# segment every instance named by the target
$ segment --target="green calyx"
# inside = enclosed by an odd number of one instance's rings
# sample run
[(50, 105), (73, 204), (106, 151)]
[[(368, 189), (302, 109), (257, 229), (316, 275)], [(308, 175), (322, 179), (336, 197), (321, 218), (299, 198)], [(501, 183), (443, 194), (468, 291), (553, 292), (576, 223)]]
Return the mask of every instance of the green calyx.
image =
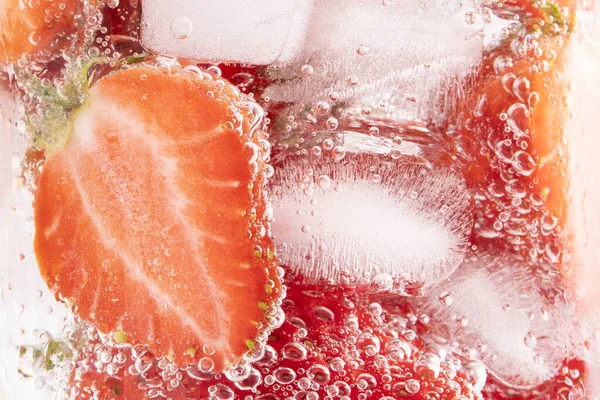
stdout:
[(101, 59), (78, 59), (66, 67), (62, 81), (56, 87), (47, 81), (42, 80), (36, 75), (25, 70), (18, 72), (18, 82), (28, 97), (26, 117), (26, 123), (29, 130), (32, 134), (32, 145), (36, 148), (44, 150), (48, 156), (65, 147), (68, 143), (72, 135), (72, 113), (80, 107), (86, 101), (90, 83), (94, 77), (91, 69), (95, 64), (99, 63)]
[(544, 18), (543, 17), (544, 23), (542, 24), (538, 23), (534, 25), (534, 30), (541, 30), (542, 33), (550, 35), (554, 35), (566, 33), (570, 33), (575, 25), (574, 15), (564, 15), (561, 11), (554, 3), (546, 2), (541, 8)]

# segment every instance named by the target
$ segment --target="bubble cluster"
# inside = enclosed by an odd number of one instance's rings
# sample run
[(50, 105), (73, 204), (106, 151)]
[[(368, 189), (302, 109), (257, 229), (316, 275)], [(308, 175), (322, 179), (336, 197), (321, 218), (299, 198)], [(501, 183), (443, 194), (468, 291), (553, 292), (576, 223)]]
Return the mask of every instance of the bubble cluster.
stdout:
[[(102, 394), (106, 384), (110, 390), (125, 390), (131, 381), (150, 398), (183, 396), (182, 399), (203, 398), (226, 400), (234, 398), (259, 399), (292, 397), (298, 399), (316, 399), (334, 396), (363, 399), (402, 398), (417, 394), (424, 396), (434, 393), (441, 400), (455, 399), (459, 394), (467, 399), (475, 399), (479, 390), (476, 369), (447, 353), (424, 350), (422, 339), (415, 335), (408, 317), (399, 310), (390, 313), (385, 307), (362, 296), (332, 288), (323, 299), (313, 287), (293, 285), (288, 288), (288, 296), (284, 303), (287, 319), (279, 329), (275, 330), (252, 364), (241, 365), (222, 373), (205, 369), (202, 363), (178, 366), (166, 358), (157, 358), (143, 345), (118, 344), (111, 338), (92, 334), (79, 352), (71, 395), (86, 393), (92, 396)], [(204, 348), (203, 353), (211, 352), (210, 348)], [(404, 337), (412, 335), (410, 342)]]

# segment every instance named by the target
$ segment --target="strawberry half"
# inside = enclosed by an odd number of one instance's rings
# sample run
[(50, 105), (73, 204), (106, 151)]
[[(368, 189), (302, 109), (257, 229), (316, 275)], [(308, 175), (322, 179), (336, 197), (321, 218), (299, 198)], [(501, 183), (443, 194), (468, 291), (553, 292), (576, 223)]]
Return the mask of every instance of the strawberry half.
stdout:
[(60, 51), (69, 38), (75, 31), (77, 27), (75, 16), (82, 3), (76, 0), (39, 0), (33, 1), (11, 0), (0, 0), (0, 64), (14, 63), (24, 55), (28, 55), (43, 52), (50, 55), (54, 52)]
[(169, 73), (148, 67), (140, 66), (117, 72), (101, 79), (88, 91), (85, 103), (73, 111), (67, 127), (57, 132), (70, 137), (41, 141), (52, 147), (39, 178), (35, 200), (35, 249), (41, 274), (57, 298), (69, 303), (80, 317), (91, 322), (102, 332), (112, 332), (119, 341), (148, 344), (156, 356), (168, 356), (179, 364), (203, 358), (216, 372), (237, 361), (258, 340), (264, 340), (281, 291), (269, 231), (269, 209), (263, 189), (268, 146), (263, 132), (254, 129), (260, 116), (260, 108), (240, 95), (234, 87), (222, 80), (214, 80), (207, 74), (179, 71)]

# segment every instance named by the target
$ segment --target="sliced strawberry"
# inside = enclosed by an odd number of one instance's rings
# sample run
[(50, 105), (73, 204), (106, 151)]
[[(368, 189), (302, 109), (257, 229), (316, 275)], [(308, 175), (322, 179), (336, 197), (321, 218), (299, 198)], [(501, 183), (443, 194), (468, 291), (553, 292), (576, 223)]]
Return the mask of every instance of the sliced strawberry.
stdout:
[(29, 55), (42, 52), (48, 55), (60, 51), (71, 35), (75, 32), (77, 25), (75, 21), (76, 14), (83, 3), (77, 0), (39, 0), (33, 1), (11, 0), (0, 0), (0, 64), (4, 64), (16, 62), (24, 55)]
[(520, 253), (534, 265), (564, 276), (565, 265), (562, 261), (565, 255), (566, 237), (563, 233), (571, 201), (569, 187), (572, 177), (568, 172), (569, 164), (575, 155), (569, 153), (566, 148), (565, 125), (570, 116), (566, 98), (568, 82), (564, 74), (566, 58), (565, 51), (569, 38), (568, 34), (524, 33), (513, 36), (488, 54), (472, 86), (469, 106), (462, 124), (458, 130), (461, 144), (466, 143), (472, 158), (466, 173), (468, 181), (480, 192), (476, 206), (475, 245), (488, 246), (500, 250)]
[[(260, 110), (224, 81), (181, 72), (172, 74), (141, 66), (106, 76), (90, 89), (85, 104), (74, 112), (68, 128), (71, 136), (67, 146), (49, 156), (39, 179), (35, 202), (35, 248), (41, 273), (55, 295), (72, 305), (80, 317), (91, 322), (103, 332), (112, 332), (131, 343), (147, 343), (156, 355), (173, 357), (179, 364), (206, 357), (216, 372), (236, 361), (270, 323), (264, 316), (274, 312), (280, 289), (269, 231), (267, 205), (263, 189), (267, 152), (264, 133), (253, 129)], [(66, 142), (59, 138), (53, 144)]]
[(474, 156), (467, 170), (467, 179), (481, 192), (476, 207), (475, 244), (519, 253), (541, 271), (551, 272), (544, 279), (544, 285), (559, 278), (563, 286), (575, 274), (583, 282), (580, 271), (586, 270), (589, 284), (571, 292), (577, 296), (588, 296), (596, 291), (589, 285), (596, 285), (593, 270), (599, 252), (592, 245), (600, 235), (597, 225), (600, 218), (592, 199), (597, 197), (599, 159), (588, 151), (600, 145), (594, 130), (598, 120), (592, 104), (598, 97), (591, 88), (597, 80), (597, 72), (592, 68), (598, 58), (597, 49), (575, 28), (564, 20), (554, 33), (544, 31), (544, 24), (532, 33), (518, 33), (487, 55), (472, 86), (469, 108), (457, 135)]

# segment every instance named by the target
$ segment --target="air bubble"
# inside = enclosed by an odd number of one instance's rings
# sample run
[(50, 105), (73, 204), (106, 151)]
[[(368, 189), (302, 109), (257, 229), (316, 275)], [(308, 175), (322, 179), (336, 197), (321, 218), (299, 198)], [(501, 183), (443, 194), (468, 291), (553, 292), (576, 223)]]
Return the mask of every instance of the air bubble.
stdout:
[(530, 176), (536, 169), (537, 165), (530, 154), (521, 150), (517, 150), (513, 155), (512, 160), (512, 164), (516, 171), (520, 174), (524, 176)]
[(379, 136), (380, 131), (378, 127), (370, 127), (369, 130), (369, 134), (372, 136)]
[(474, 12), (467, 12), (465, 15), (465, 22), (470, 25), (472, 25), (474, 24), (476, 20), (476, 16)]
[(473, 387), (473, 391), (477, 393), (481, 391), (484, 387), (487, 379), (487, 372), (485, 366), (479, 361), (475, 360), (469, 362), (464, 365), (464, 373), (466, 374), (467, 380)]
[(330, 110), (330, 106), (328, 102), (324, 101), (319, 101), (316, 106), (316, 110), (319, 115), (326, 115)]
[(416, 332), (412, 330), (409, 329), (404, 332), (404, 338), (409, 341), (414, 341), (417, 337)]
[(333, 312), (329, 308), (322, 306), (317, 306), (313, 308), (313, 313), (320, 319), (328, 322), (332, 322), (335, 320), (335, 316)]
[(314, 72), (313, 66), (306, 64), (301, 67), (301, 72), (303, 76), (311, 76)]
[(340, 95), (339, 92), (335, 91), (331, 91), (328, 95), (329, 99), (334, 102), (335, 102), (339, 99)]
[(415, 394), (419, 392), (420, 388), (420, 382), (415, 379), (410, 379), (406, 381), (405, 386), (406, 391), (411, 394)]
[(430, 351), (428, 351), (421, 355), (416, 363), (415, 370), (422, 376), (429, 378), (438, 378), (440, 370), (441, 359), (438, 355)]
[(325, 139), (323, 142), (323, 149), (327, 151), (332, 150), (334, 146), (334, 143), (332, 139)]
[(331, 179), (326, 175), (322, 175), (317, 178), (317, 185), (324, 191), (330, 189), (331, 185)]
[(340, 161), (345, 158), (346, 154), (346, 151), (344, 147), (342, 146), (336, 146), (333, 151), (333, 156), (336, 161)]
[(377, 381), (373, 375), (366, 373), (361, 373), (357, 378), (357, 387), (362, 390), (367, 390), (376, 388), (377, 384)]
[(338, 380), (339, 381), (336, 381), (334, 385), (336, 386), (338, 391), (338, 395), (342, 397), (351, 395), (351, 388), (346, 382)]
[(307, 372), (307, 376), (314, 382), (320, 385), (324, 385), (328, 383), (330, 379), (330, 372), (328, 368), (323, 365), (318, 364), (310, 367)]
[(383, 309), (381, 305), (378, 303), (371, 303), (368, 308), (369, 313), (370, 313), (375, 316), (379, 316), (383, 313)]
[(378, 289), (382, 291), (387, 291), (393, 288), (393, 279), (391, 275), (384, 273), (382, 273), (377, 275), (373, 278), (373, 283), (377, 288)]
[(141, 356), (141, 357), (135, 360), (134, 365), (138, 373), (144, 373), (149, 370), (152, 365), (152, 360), (150, 357), (146, 356)]
[(236, 382), (235, 385), (239, 388), (243, 390), (252, 390), (256, 388), (262, 381), (262, 377), (260, 373), (260, 372), (253, 368), (247, 378), (240, 382)]
[(452, 305), (454, 300), (452, 294), (449, 292), (444, 292), (440, 294), (439, 298), (440, 304), (444, 305), (445, 306), (450, 306)]
[(40, 43), (41, 37), (39, 33), (34, 31), (29, 36), (29, 42), (33, 45), (37, 45)]
[(226, 378), (233, 382), (240, 382), (246, 379), (251, 375), (252, 369), (248, 363), (241, 362), (225, 370), (225, 374)]
[(208, 356), (215, 354), (215, 350), (216, 351), (213, 345), (208, 343), (203, 345), (203, 351), (206, 355), (210, 355)]
[(106, 373), (110, 376), (116, 375), (119, 370), (118, 366), (117, 365), (113, 363), (109, 363), (106, 367)]
[(537, 344), (537, 340), (535, 335), (531, 332), (528, 332), (525, 337), (524, 340), (525, 345), (530, 348), (535, 348)]
[(209, 357), (204, 357), (199, 360), (198, 365), (199, 370), (204, 373), (208, 373), (212, 371), (214, 368), (214, 361)]
[(357, 349), (362, 351), (369, 356), (373, 356), (378, 353), (379, 353), (380, 349), (380, 341), (378, 337), (372, 333), (368, 332), (364, 332), (358, 336), (356, 344)]
[(409, 344), (405, 341), (401, 339), (395, 338), (388, 341), (385, 345), (385, 350), (391, 360), (395, 362), (399, 362), (410, 358), (412, 354), (412, 350)]
[(296, 373), (293, 369), (285, 367), (280, 367), (276, 369), (275, 369), (273, 373), (273, 375), (276, 381), (281, 384), (288, 384), (293, 382), (296, 378)]
[(217, 399), (222, 400), (232, 400), (234, 397), (234, 393), (232, 389), (225, 385), (221, 384), (216, 384), (216, 389), (213, 394)]
[(357, 48), (356, 53), (359, 55), (363, 56), (367, 55), (370, 51), (370, 49), (366, 44), (362, 44)]
[(330, 130), (334, 130), (338, 128), (338, 120), (334, 117), (330, 117), (326, 120), (325, 125), (326, 129)]
[(177, 39), (184, 39), (188, 38), (191, 34), (193, 29), (193, 25), (189, 19), (185, 17), (178, 17), (171, 22), (170, 28), (171, 34)]
[(244, 146), (245, 153), (248, 160), (248, 163), (251, 164), (255, 163), (258, 159), (260, 151), (259, 147), (254, 143), (252, 142), (246, 142)]
[[(222, 72), (220, 68), (217, 66), (213, 65), (207, 68), (207, 70), (208, 74), (211, 75), (212, 78), (216, 80), (221, 78), (222, 76)], [(234, 113), (238, 110), (234, 107), (233, 109)], [(229, 114), (232, 115), (234, 114)]]
[(344, 369), (345, 365), (345, 361), (342, 358), (336, 357), (332, 359), (331, 359), (328, 364), (332, 371), (337, 372), (338, 372)]
[(293, 342), (285, 345), (282, 349), (282, 354), (284, 358), (295, 361), (301, 361), (307, 359), (307, 350), (305, 346), (299, 343)]

